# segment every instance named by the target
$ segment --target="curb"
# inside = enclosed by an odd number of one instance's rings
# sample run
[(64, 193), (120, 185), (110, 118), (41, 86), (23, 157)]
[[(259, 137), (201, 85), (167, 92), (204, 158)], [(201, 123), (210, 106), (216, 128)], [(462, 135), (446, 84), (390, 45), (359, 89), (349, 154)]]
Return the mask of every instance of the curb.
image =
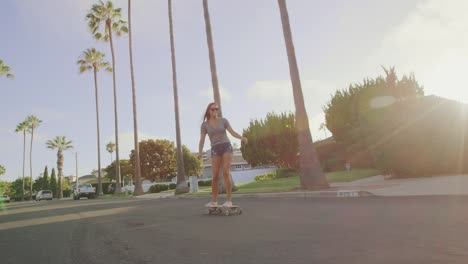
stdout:
[[(341, 190), (339, 191), (313, 191), (291, 192), (269, 193), (236, 194), (234, 192), (231, 196), (239, 198), (241, 197), (250, 198), (352, 198), (363, 197), (378, 196), (368, 191), (358, 190)], [(169, 198), (173, 198), (177, 199), (179, 198), (184, 199), (201, 198), (205, 198), (209, 196), (203, 195), (183, 195), (185, 196), (180, 196), (166, 197)], [(225, 196), (224, 195), (219, 196)]]

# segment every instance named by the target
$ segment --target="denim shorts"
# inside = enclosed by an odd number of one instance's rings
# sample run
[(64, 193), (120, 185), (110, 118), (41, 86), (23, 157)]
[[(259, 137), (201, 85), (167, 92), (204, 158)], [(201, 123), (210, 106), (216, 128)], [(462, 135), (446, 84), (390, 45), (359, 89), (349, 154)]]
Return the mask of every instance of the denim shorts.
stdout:
[(214, 157), (222, 157), (224, 153), (233, 153), (233, 149), (231, 143), (223, 143), (211, 147), (211, 156)]

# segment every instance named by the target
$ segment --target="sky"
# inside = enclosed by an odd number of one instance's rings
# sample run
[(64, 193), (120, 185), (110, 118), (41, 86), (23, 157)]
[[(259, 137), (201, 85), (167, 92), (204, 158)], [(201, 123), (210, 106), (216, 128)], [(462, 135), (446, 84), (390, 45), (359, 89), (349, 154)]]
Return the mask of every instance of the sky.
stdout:
[[(343, 89), (354, 83), (383, 74), (382, 66), (395, 66), (399, 76), (413, 72), (428, 93), (468, 103), (468, 90), (463, 76), (468, 66), (468, 0), (402, 0), (386, 1), (364, 0), (287, 0), (288, 9), (312, 136), (315, 141), (331, 135), (318, 129), (324, 118), (322, 108), (337, 89)], [(7, 172), (0, 180), (12, 181), (22, 175), (23, 136), (14, 132), (16, 126), (32, 113), (44, 121), (36, 131), (33, 149), (33, 176), (37, 177), (46, 167), (56, 167), (56, 152), (46, 148), (46, 141), (62, 134), (73, 141), (74, 149), (65, 153), (64, 175), (72, 175), (75, 171), (74, 152), (78, 152), (78, 166), (80, 177), (97, 168), (97, 156), (94, 81), (91, 73), (79, 74), (76, 62), (84, 49), (94, 47), (106, 54), (106, 59), (111, 60), (109, 44), (93, 40), (84, 17), (96, 0), (1, 0), (0, 19), (3, 26), (0, 57), (16, 74), (15, 80), (0, 78), (1, 101), (0, 108), (0, 163), (6, 167)], [(235, 130), (241, 133), (248, 125), (250, 120), (265, 117), (268, 112), (294, 111), (288, 65), (277, 0), (241, 0), (233, 1), (211, 0), (209, 4), (223, 112)], [(175, 139), (175, 129), (167, 2), (163, 0), (134, 0), (132, 7), (132, 22), (139, 139)], [(198, 151), (199, 131), (202, 116), (207, 104), (213, 100), (202, 0), (173, 0), (173, 9), (182, 140), (192, 151)], [(133, 146), (133, 126), (128, 36), (115, 39), (120, 151), (120, 159), (127, 159)], [(101, 155), (103, 168), (110, 163), (111, 158), (104, 145), (114, 140), (114, 123), (112, 75), (103, 71), (98, 74), (101, 137)], [(124, 19), (127, 20), (127, 0), (115, 0), (114, 4), (123, 9)], [(25, 161), (29, 172), (29, 157)]]

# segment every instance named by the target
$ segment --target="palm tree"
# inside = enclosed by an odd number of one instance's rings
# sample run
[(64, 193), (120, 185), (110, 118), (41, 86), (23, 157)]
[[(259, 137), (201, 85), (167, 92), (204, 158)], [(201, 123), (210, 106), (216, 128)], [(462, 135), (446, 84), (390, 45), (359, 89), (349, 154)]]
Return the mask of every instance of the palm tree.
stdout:
[(6, 75), (7, 78), (14, 78), (15, 76), (11, 71), (10, 67), (8, 67), (8, 66), (4, 64), (3, 60), (0, 60), (0, 76)]
[(115, 144), (113, 142), (109, 142), (106, 146), (106, 150), (109, 152), (111, 156), (111, 163), (113, 162), (113, 158), (112, 157), (114, 155), (112, 155), (114, 151), (115, 151)]
[(135, 157), (134, 176), (135, 182), (134, 195), (140, 195), (144, 194), (141, 183), (141, 174), (140, 161), (139, 148), (138, 133), (137, 118), (136, 99), (135, 76), (134, 76), (133, 57), (132, 38), (131, 31), (131, 0), (128, 0), (128, 16), (129, 24), (128, 22), (129, 44), (130, 64), (132, 87), (132, 94), (133, 110), (134, 132), (134, 153)]
[(98, 195), (103, 195), (102, 186), (102, 172), (101, 167), (100, 136), (99, 113), (98, 93), (98, 89), (97, 72), (103, 69), (107, 70), (108, 72), (112, 72), (112, 69), (107, 61), (104, 60), (105, 55), (94, 48), (90, 48), (83, 52), (80, 59), (77, 62), (79, 68), (80, 74), (92, 70), (94, 74), (95, 96), (96, 111), (97, 133), (97, 139), (98, 161)]
[(128, 32), (125, 21), (121, 19), (121, 8), (114, 8), (114, 4), (110, 1), (106, 2), (100, 1), (92, 6), (91, 11), (87, 14), (88, 26), (96, 40), (103, 40), (106, 42), (109, 40), (112, 58), (114, 103), (115, 129), (116, 157), (117, 164), (116, 169), (116, 182), (117, 180), (116, 189), (116, 193), (121, 191), (120, 183), (121, 179), (120, 170), (119, 147), (118, 128), (117, 99), (116, 76), (115, 57), (113, 39), (113, 32), (118, 36)]
[(176, 148), (177, 156), (176, 154), (177, 162), (177, 182), (175, 194), (189, 193), (189, 189), (185, 181), (184, 164), (182, 148), (180, 128), (179, 115), (178, 93), (177, 80), (176, 66), (175, 51), (174, 36), (173, 29), (172, 6), (172, 0), (168, 0), (169, 27), (170, 33), (171, 55), (172, 64), (173, 80), (174, 103), (175, 111), (176, 135), (176, 142), (177, 146)]
[[(213, 43), (211, 25), (209, 12), (208, 5), (208, 0), (203, 0), (204, 15), (206, 30), (208, 48), (211, 73), (213, 92), (215, 102), (219, 108), (219, 112), (217, 116), (222, 117), (221, 101), (217, 74), (215, 57)], [(225, 193), (224, 182), (224, 178), (220, 175), (219, 180), (219, 193)], [(230, 174), (232, 190), (234, 191), (238, 189), (237, 188)], [(221, 169), (219, 174), (222, 174), (222, 170)]]
[(26, 121), (28, 126), (28, 130), (31, 134), (30, 154), (30, 175), (31, 179), (30, 184), (30, 198), (32, 198), (32, 188), (33, 178), (32, 159), (33, 140), (34, 138), (34, 130), (43, 122), (39, 118), (33, 115), (31, 115), (27, 117)]
[(298, 136), (300, 159), (300, 163), (301, 173), (300, 178), (301, 188), (306, 189), (321, 189), (328, 188), (329, 186), (321, 168), (316, 151), (314, 147), (309, 127), (307, 114), (304, 102), (300, 79), (291, 32), (288, 13), (285, 0), (278, 0), (287, 53), (288, 57), (294, 100), (296, 111), (296, 119), (298, 132)]
[(65, 136), (57, 136), (52, 140), (48, 140), (46, 144), (48, 148), (53, 150), (57, 149), (57, 157), (58, 179), (58, 197), (59, 199), (63, 198), (62, 186), (63, 168), (64, 160), (63, 151), (73, 148), (72, 143), (72, 142), (68, 140)]
[(23, 166), (22, 185), (22, 200), (24, 200), (25, 180), (25, 167), (26, 149), (26, 134), (28, 130), (28, 125), (26, 121), (23, 121), (17, 125), (15, 132), (18, 133), (23, 133)]

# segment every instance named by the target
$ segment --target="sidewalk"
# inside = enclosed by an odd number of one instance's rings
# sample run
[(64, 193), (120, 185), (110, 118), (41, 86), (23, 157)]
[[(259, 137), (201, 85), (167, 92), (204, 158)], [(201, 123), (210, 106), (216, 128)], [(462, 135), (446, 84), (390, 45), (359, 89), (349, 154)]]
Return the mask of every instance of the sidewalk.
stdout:
[[(407, 196), (430, 195), (468, 195), (468, 175), (444, 176), (404, 179), (391, 179), (387, 180), (380, 175), (351, 182), (343, 183), (331, 183), (329, 189), (321, 191), (299, 191), (272, 193), (254, 193), (240, 194), (232, 193), (233, 197), (273, 198), (274, 197), (288, 198), (299, 197), (307, 198), (320, 197), (336, 197), (340, 198), (374, 196)], [(181, 195), (175, 196), (174, 193), (152, 193), (134, 197), (138, 199), (143, 199), (180, 198), (184, 199), (199, 198), (207, 198), (207, 195)], [(224, 195), (219, 196), (224, 198)]]

